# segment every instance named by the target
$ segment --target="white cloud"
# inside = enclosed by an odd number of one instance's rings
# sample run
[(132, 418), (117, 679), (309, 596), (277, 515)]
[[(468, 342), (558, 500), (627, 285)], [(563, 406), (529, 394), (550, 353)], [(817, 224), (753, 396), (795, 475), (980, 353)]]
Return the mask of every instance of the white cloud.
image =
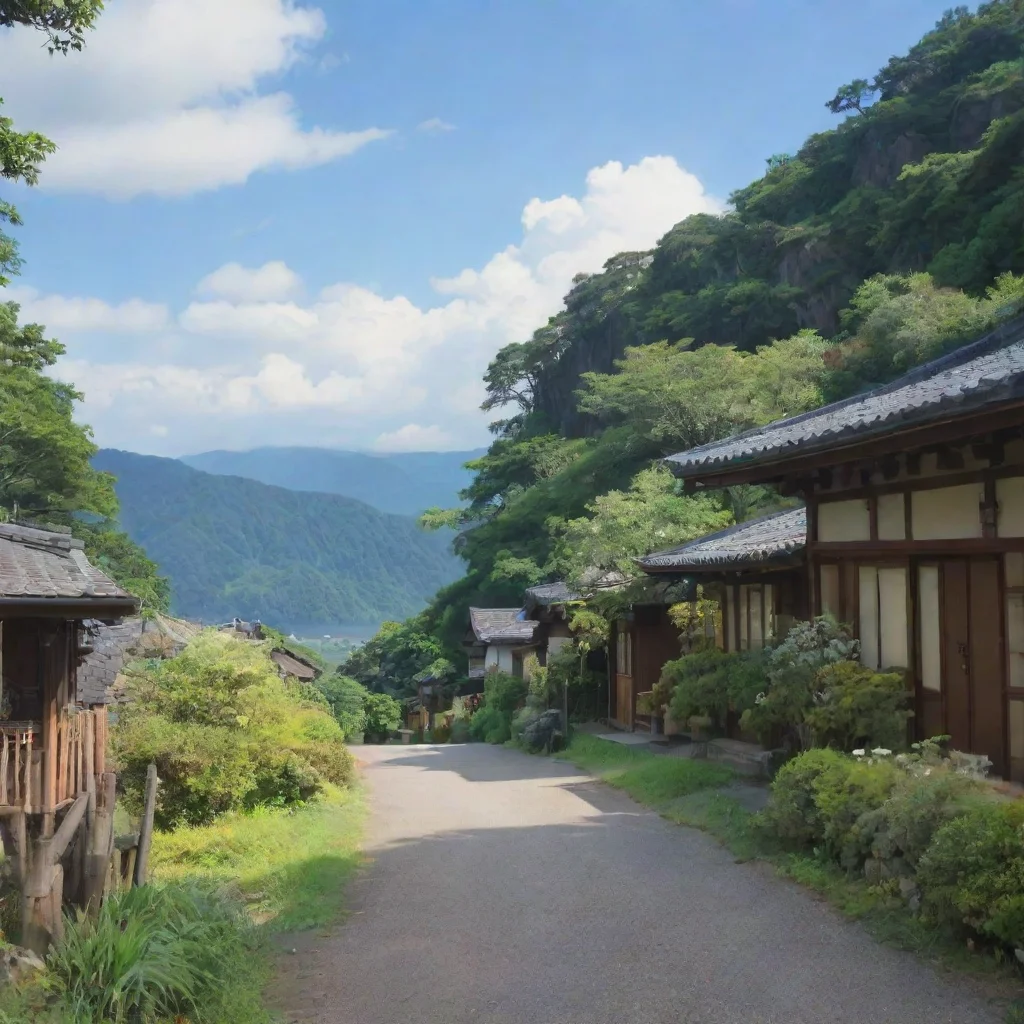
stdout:
[(480, 412), (482, 374), (500, 346), (525, 339), (558, 310), (576, 272), (596, 272), (617, 252), (649, 249), (671, 226), (689, 214), (723, 208), (672, 158), (651, 156), (628, 168), (614, 161), (590, 172), (582, 195), (530, 200), (522, 210), (523, 237), (478, 267), (432, 281), (439, 300), (423, 307), (402, 296), (389, 296), (349, 283), (330, 284), (308, 301), (301, 299), (299, 278), (283, 263), (269, 263), (255, 269), (229, 263), (199, 282), (202, 297), (177, 314), (173, 352), (162, 346), (158, 362), (99, 363), (79, 346), (72, 353), (77, 362), (61, 369), (86, 394), (85, 418), (95, 424), (100, 443), (128, 445), (155, 420), (173, 425), (175, 442), (195, 448), (295, 443), (396, 447), (474, 446), (485, 441), (488, 416)]
[(5, 106), (17, 119), (46, 131), (61, 147), (47, 162), (41, 187), (92, 192), (118, 199), (142, 194), (181, 195), (244, 182), (254, 172), (271, 169), (297, 169), (334, 161), (391, 133), (375, 128), (352, 131), (303, 126), (289, 94), (260, 95), (260, 84), (302, 62), (327, 31), (322, 11), (292, 0), (123, 0), (103, 13), (82, 52), (51, 59), (32, 31), (0, 33), (0, 64), (5, 70)]
[(235, 262), (226, 264), (205, 277), (196, 288), (198, 294), (213, 295), (229, 300), (241, 302), (281, 301), (292, 297), (301, 290), (301, 282), (297, 274), (282, 261), (271, 261), (258, 268), (248, 269)]
[(52, 332), (73, 331), (85, 332), (92, 331), (138, 333), (159, 330), (167, 325), (169, 318), (167, 306), (133, 299), (117, 304), (111, 304), (95, 298), (80, 298), (55, 295), (42, 295), (35, 289), (19, 286), (5, 289), (3, 299), (20, 303), (20, 318), (22, 322), (41, 323)]
[(154, 424), (150, 426), (150, 433), (157, 437), (163, 438), (169, 436), (169, 429), (166, 425)]
[(388, 452), (438, 451), (451, 450), (455, 445), (455, 440), (451, 434), (437, 425), (425, 426), (414, 423), (410, 423), (393, 431), (382, 433), (376, 439), (373, 446), (377, 451)]
[(423, 121), (417, 125), (416, 131), (426, 134), (441, 134), (450, 132), (456, 130), (456, 126), (437, 117), (433, 117)]

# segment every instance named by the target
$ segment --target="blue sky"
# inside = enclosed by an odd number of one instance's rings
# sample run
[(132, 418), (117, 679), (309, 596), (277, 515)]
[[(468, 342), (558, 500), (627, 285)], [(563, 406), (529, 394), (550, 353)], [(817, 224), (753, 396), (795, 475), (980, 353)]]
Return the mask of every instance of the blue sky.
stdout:
[(61, 372), (86, 392), (82, 412), (101, 444), (169, 455), (209, 448), (303, 443), (366, 448), (468, 448), (486, 441), (486, 416), (478, 412), (480, 374), (498, 347), (528, 334), (556, 309), (573, 272), (596, 269), (619, 249), (646, 247), (690, 211), (720, 209), (730, 192), (761, 173), (767, 155), (796, 149), (807, 135), (834, 123), (823, 102), (846, 80), (872, 74), (893, 53), (903, 52), (941, 16), (945, 2), (867, 0), (855, 8), (832, 0), (717, 0), (716, 4), (662, 0), (379, 0), (371, 4), (269, 0), (122, 0), (110, 4), (83, 54), (50, 59), (27, 29), (0, 34), (5, 110), (20, 126), (44, 129), (62, 147), (44, 168), (39, 188), (12, 190), (26, 222), (18, 234), (26, 269), (6, 295), (22, 302), (26, 317), (46, 323), (69, 347)]

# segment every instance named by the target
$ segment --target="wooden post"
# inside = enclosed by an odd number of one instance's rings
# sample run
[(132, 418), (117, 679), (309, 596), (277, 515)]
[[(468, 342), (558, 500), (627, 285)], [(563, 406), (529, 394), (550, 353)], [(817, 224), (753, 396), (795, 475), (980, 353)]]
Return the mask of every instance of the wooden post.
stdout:
[(87, 827), (90, 833), (94, 825), (95, 811), (96, 781), (95, 762), (95, 719), (93, 713), (88, 712), (85, 719), (85, 733), (83, 742), (84, 754), (85, 790), (92, 797), (87, 812)]
[(22, 918), (22, 945), (37, 953), (45, 954), (54, 937), (54, 933), (58, 926), (53, 916), (53, 893), (56, 873), (50, 847), (51, 839), (44, 837), (35, 840), (27, 879), (23, 887)]
[(103, 776), (106, 772), (107, 723), (107, 709), (103, 707), (96, 710), (95, 771), (97, 776)]
[(143, 816), (140, 828), (138, 851), (135, 865), (134, 880), (135, 885), (145, 885), (147, 880), (148, 864), (151, 844), (158, 784), (157, 770), (155, 764), (149, 764), (147, 771), (147, 776)]
[(107, 881), (114, 844), (113, 823), (116, 777), (113, 773), (105, 773), (103, 778), (94, 818), (94, 826), (90, 833), (83, 890), (83, 899), (86, 909), (93, 914), (97, 913)]

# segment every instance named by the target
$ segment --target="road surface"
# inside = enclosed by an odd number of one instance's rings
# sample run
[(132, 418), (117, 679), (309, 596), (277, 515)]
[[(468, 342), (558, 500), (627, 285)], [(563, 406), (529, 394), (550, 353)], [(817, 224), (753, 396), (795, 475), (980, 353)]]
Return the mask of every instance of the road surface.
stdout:
[(969, 983), (932, 970), (913, 957), (884, 947), (800, 888), (777, 877), (763, 864), (737, 864), (726, 850), (699, 831), (674, 826), (566, 765), (485, 745), (360, 748), (373, 808), (368, 840), (369, 867), (350, 889), (352, 916), (331, 932), (296, 939), (297, 953), (285, 957), (275, 999), (287, 1020), (312, 1024), (781, 1024), (1000, 1024), (1003, 1014)]

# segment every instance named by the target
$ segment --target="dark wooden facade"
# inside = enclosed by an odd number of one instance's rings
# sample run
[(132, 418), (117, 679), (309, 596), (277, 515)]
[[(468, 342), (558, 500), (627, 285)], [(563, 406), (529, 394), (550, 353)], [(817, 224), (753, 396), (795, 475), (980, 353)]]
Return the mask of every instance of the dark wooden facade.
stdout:
[(918, 739), (949, 734), (953, 747), (990, 758), (996, 774), (1024, 782), (1024, 382), (1024, 344), (1018, 324), (914, 372), (906, 378), (857, 398), (668, 460), (690, 486), (718, 487), (754, 482), (775, 484), (785, 493), (802, 497), (807, 507), (807, 591), (812, 614), (831, 613), (850, 625), (861, 642), (861, 659), (868, 667), (904, 671), (913, 693), (913, 729)]
[(610, 715), (613, 722), (620, 727), (631, 731), (639, 725), (650, 727), (649, 718), (637, 714), (636, 701), (639, 694), (649, 692), (659, 680), (665, 663), (679, 658), (682, 653), (679, 628), (669, 619), (669, 605), (639, 605), (634, 607), (629, 617), (618, 620), (613, 627), (610, 655), (614, 684), (612, 688)]

